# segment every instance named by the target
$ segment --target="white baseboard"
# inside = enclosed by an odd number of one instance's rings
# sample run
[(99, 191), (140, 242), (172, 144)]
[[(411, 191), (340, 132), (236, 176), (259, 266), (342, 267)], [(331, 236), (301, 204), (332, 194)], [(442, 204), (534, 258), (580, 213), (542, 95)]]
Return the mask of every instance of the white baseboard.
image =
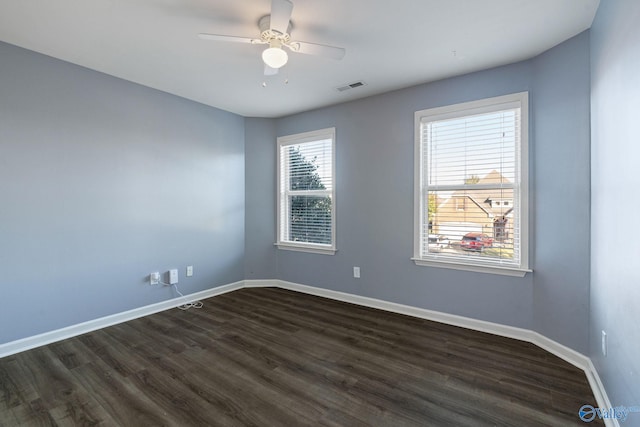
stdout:
[(280, 287), (282, 288), (281, 284), (283, 283), (282, 281), (275, 279), (267, 279), (261, 280), (263, 279), (259, 280), (244, 280), (244, 287), (246, 288), (263, 287)]
[[(588, 359), (588, 364), (589, 368), (584, 370), (597, 402), (599, 408), (611, 408), (613, 407), (606, 392), (606, 390), (595, 367), (590, 359)], [(620, 427), (619, 421), (614, 418), (604, 419), (606, 427)]]
[[(245, 280), (218, 287), (105, 317), (0, 345), (0, 358), (106, 327), (176, 307), (185, 303), (218, 295), (244, 288), (261, 287), (276, 287), (378, 309), (433, 321), (529, 342), (559, 357), (584, 371), (600, 408), (612, 408), (605, 389), (591, 360), (586, 356), (554, 341), (534, 331), (431, 310), (381, 300), (342, 292), (274, 279), (267, 280)], [(610, 427), (620, 427), (616, 419), (605, 419), (605, 426)]]
[(69, 338), (110, 326), (145, 316), (176, 307), (183, 304), (233, 291), (244, 287), (244, 281), (237, 282), (161, 302), (119, 313), (92, 320), (60, 329), (21, 339), (0, 345), (0, 358)]

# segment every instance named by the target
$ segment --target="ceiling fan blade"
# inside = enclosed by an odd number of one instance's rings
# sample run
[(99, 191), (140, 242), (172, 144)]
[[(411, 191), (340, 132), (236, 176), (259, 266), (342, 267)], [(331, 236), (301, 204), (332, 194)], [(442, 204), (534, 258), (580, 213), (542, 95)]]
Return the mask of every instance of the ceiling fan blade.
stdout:
[(198, 35), (200, 39), (218, 41), (231, 42), (246, 43), (255, 44), (263, 44), (262, 40), (243, 37), (225, 35), (211, 34), (201, 33)]
[(278, 70), (277, 68), (273, 68), (265, 64), (264, 69), (264, 75), (266, 76), (270, 76), (278, 74)]
[(289, 42), (286, 46), (290, 48), (292, 51), (305, 54), (314, 55), (325, 57), (337, 60), (341, 60), (345, 55), (347, 51), (343, 48), (335, 47), (326, 45), (303, 42), (299, 42)]
[(288, 29), (289, 23), (291, 17), (293, 6), (292, 2), (289, 0), (272, 0), (270, 23), (270, 29), (277, 31), (282, 34), (286, 34)]

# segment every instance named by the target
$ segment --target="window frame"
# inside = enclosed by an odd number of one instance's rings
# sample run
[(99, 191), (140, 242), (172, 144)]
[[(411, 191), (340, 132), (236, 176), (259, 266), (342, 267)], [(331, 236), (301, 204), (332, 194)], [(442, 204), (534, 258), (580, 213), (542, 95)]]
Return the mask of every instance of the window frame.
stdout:
[[(422, 110), (415, 112), (414, 181), (414, 255), (412, 259), (417, 265), (513, 276), (524, 277), (527, 272), (531, 272), (529, 265), (529, 154), (528, 146), (529, 132), (529, 112), (528, 91)], [(423, 165), (424, 153), (422, 138), (422, 125), (426, 122), (458, 118), (520, 107), (520, 151), (515, 154), (520, 181), (514, 184), (514, 200), (510, 205), (515, 205), (516, 189), (520, 199), (519, 225), (520, 231), (520, 265), (499, 265), (473, 257), (468, 260), (455, 259), (437, 254), (422, 254), (423, 231), (427, 224), (425, 210), (428, 205), (429, 190), (424, 180), (427, 167)]]
[[(337, 250), (336, 245), (336, 142), (336, 131), (334, 127), (278, 137), (277, 142), (277, 188), (276, 213), (277, 233), (275, 246), (279, 249), (321, 254), (334, 255)], [(289, 226), (290, 215), (283, 216), (283, 206), (290, 194), (302, 192), (288, 189), (282, 179), (286, 179), (284, 168), (287, 166), (282, 164), (281, 151), (283, 147), (294, 145), (300, 145), (327, 139), (331, 140), (331, 190), (313, 190), (314, 193), (321, 192), (326, 193), (331, 199), (331, 244), (289, 241), (283, 238)], [(286, 219), (286, 224), (281, 220)]]

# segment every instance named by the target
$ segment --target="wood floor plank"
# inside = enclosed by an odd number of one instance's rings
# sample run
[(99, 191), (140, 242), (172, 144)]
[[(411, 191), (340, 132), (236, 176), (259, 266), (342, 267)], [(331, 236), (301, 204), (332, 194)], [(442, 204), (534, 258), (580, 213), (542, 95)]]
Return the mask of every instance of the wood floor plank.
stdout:
[(135, 351), (131, 351), (133, 347), (118, 339), (117, 328), (109, 328), (92, 332), (96, 342), (101, 344), (99, 350), (94, 350), (94, 354), (113, 370), (123, 377), (127, 377), (136, 373), (145, 368), (145, 362)]
[(21, 405), (10, 410), (12, 414), (15, 424), (7, 424), (8, 427), (13, 426), (56, 426), (56, 424), (52, 417), (48, 413), (35, 411), (33, 407), (30, 405)]
[(63, 404), (70, 399), (75, 399), (77, 393), (82, 389), (75, 381), (69, 370), (60, 361), (49, 348), (50, 347), (44, 346), (25, 353), (23, 358), (19, 359), (20, 374), (20, 378), (14, 378), (14, 381), (26, 378), (33, 387), (34, 392), (37, 393), (37, 398), (28, 401), (35, 410), (44, 413), (49, 409)]
[(180, 426), (179, 419), (175, 417), (171, 409), (167, 410), (154, 402), (147, 397), (143, 390), (138, 389), (129, 379), (121, 377), (101, 361), (97, 360), (91, 363), (86, 364), (73, 370), (76, 380), (90, 392), (110, 416), (119, 425), (129, 425)]
[[(578, 411), (583, 404), (596, 404), (583, 371), (532, 344), (457, 327), (276, 288), (253, 288), (240, 290), (205, 300), (203, 309), (165, 311), (12, 356), (0, 359), (0, 426), (205, 426), (480, 426), (581, 426)], [(599, 419), (589, 425), (604, 425)]]
[(90, 350), (79, 340), (66, 340), (54, 343), (49, 346), (49, 348), (58, 358), (63, 365), (68, 369), (72, 369), (76, 367), (90, 362), (92, 359)]
[[(189, 359), (183, 359), (181, 364), (169, 357), (153, 357), (149, 352), (149, 363), (156, 368), (176, 381), (180, 381), (185, 388), (189, 390), (190, 394), (200, 399), (208, 405), (205, 413), (213, 421), (208, 425), (240, 425), (257, 426), (262, 425), (262, 420), (252, 418), (251, 413), (246, 410), (246, 403), (232, 392), (232, 388), (228, 382), (223, 381), (225, 378), (224, 374), (220, 375), (214, 375), (217, 370), (205, 369), (196, 364), (185, 363)], [(207, 366), (217, 362), (208, 360)]]
[(49, 413), (57, 425), (61, 427), (66, 426), (111, 426), (116, 424), (113, 419), (99, 403), (90, 396), (86, 395), (81, 398), (74, 400), (71, 399), (64, 404), (49, 410)]
[[(300, 416), (293, 410), (298, 408), (290, 406), (291, 395), (278, 393), (278, 387), (264, 378), (265, 373), (257, 373), (254, 367), (244, 359), (236, 352), (230, 351), (223, 343), (220, 347), (222, 352), (214, 357), (195, 350), (188, 350), (183, 354), (191, 364), (199, 366), (202, 371), (202, 375), (215, 384), (231, 399), (242, 407), (244, 417), (250, 419), (248, 424), (241, 423), (237, 425), (272, 425), (276, 426), (301, 425), (313, 425), (306, 415)], [(215, 365), (215, 369), (210, 368)]]
[[(17, 382), (12, 380), (7, 371), (6, 364), (0, 366), (0, 415), (5, 410), (18, 406), (26, 400), (20, 395), (22, 394)], [(7, 357), (7, 364), (9, 361)]]

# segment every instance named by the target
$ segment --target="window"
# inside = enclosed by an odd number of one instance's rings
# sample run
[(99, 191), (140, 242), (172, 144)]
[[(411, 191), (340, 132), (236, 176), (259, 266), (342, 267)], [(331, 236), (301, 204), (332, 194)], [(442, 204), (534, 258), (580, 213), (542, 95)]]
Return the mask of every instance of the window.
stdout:
[[(524, 276), (528, 270), (528, 93), (515, 94), (416, 112), (415, 181), (414, 260), (416, 264), (520, 276)], [(428, 245), (434, 236), (448, 243), (447, 247)]]
[(278, 137), (278, 238), (276, 244), (279, 248), (317, 253), (331, 254), (335, 253), (335, 187), (334, 183), (335, 171), (335, 127), (316, 131), (282, 137)]

